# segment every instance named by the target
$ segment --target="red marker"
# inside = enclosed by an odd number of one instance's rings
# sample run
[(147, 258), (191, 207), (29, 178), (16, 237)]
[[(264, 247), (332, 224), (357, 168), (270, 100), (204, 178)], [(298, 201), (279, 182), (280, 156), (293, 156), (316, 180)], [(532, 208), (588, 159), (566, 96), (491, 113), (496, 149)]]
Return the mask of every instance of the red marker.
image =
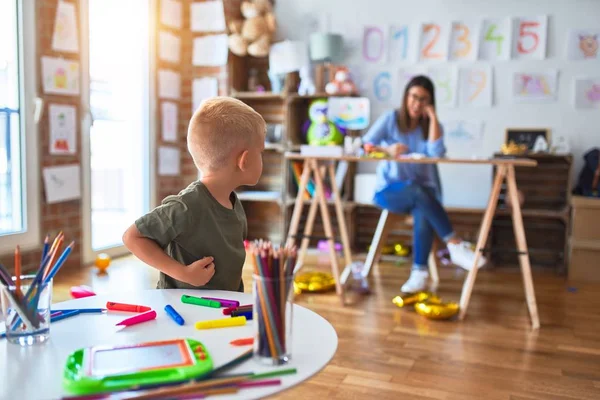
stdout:
[(223, 316), (224, 315), (231, 315), (232, 311), (236, 311), (234, 310), (241, 311), (251, 311), (253, 307), (253, 305), (249, 304), (250, 305), (246, 305), (235, 307), (230, 307), (222, 309)]
[(115, 325), (117, 326), (121, 325), (124, 326), (129, 326), (144, 322), (155, 319), (157, 314), (154, 310), (152, 310), (134, 316), (123, 320)]
[(254, 341), (255, 340), (251, 337), (247, 337), (249, 338), (244, 338), (233, 340), (229, 343), (232, 345), (236, 346), (240, 346), (253, 345)]
[(150, 307), (141, 305), (137, 305), (121, 303), (113, 302), (107, 302), (106, 307), (109, 310), (117, 311), (138, 312), (144, 312), (149, 311), (152, 309)]

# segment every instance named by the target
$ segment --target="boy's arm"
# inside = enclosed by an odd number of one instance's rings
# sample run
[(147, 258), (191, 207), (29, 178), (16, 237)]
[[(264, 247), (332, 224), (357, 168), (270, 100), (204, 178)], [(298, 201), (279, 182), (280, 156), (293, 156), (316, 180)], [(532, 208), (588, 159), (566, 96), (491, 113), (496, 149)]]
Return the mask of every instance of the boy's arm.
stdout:
[(171, 257), (164, 252), (164, 248), (181, 234), (187, 231), (194, 223), (191, 219), (187, 207), (184, 203), (174, 200), (162, 205), (137, 220), (123, 235), (123, 243), (132, 253), (142, 261), (175, 279), (197, 286), (205, 285), (214, 275), (213, 257), (206, 257), (186, 266)]

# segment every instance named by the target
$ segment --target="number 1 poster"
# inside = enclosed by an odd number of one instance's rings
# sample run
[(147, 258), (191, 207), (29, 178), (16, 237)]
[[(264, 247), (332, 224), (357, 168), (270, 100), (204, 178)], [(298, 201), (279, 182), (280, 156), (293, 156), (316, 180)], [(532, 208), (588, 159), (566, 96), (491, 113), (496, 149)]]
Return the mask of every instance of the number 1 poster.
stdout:
[(502, 19), (487, 19), (483, 21), (480, 32), (479, 49), (479, 59), (489, 61), (498, 60), (509, 60), (511, 51), (511, 18), (504, 18)]
[(547, 16), (540, 16), (536, 17), (530, 17), (516, 18), (514, 26), (513, 45), (512, 53), (514, 59), (544, 60), (546, 56), (547, 32), (548, 19)]

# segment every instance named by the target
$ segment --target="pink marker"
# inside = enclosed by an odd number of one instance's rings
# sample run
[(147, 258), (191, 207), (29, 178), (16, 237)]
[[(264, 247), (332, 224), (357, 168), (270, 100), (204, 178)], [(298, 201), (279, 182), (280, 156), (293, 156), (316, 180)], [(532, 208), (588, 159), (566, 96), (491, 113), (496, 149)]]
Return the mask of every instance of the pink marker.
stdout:
[(149, 310), (151, 311), (144, 312), (129, 318), (125, 319), (115, 325), (117, 326), (121, 325), (124, 326), (129, 326), (148, 321), (155, 319), (157, 315), (155, 311), (153, 310)]

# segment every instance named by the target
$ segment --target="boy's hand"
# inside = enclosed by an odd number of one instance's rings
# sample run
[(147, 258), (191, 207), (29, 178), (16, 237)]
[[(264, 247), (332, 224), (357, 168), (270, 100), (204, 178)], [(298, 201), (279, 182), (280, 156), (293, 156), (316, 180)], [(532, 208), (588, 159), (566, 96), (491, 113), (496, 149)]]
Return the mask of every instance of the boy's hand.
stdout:
[(196, 286), (203, 286), (207, 284), (213, 276), (215, 272), (214, 257), (205, 257), (191, 264), (184, 268), (184, 275), (182, 280), (189, 284)]

